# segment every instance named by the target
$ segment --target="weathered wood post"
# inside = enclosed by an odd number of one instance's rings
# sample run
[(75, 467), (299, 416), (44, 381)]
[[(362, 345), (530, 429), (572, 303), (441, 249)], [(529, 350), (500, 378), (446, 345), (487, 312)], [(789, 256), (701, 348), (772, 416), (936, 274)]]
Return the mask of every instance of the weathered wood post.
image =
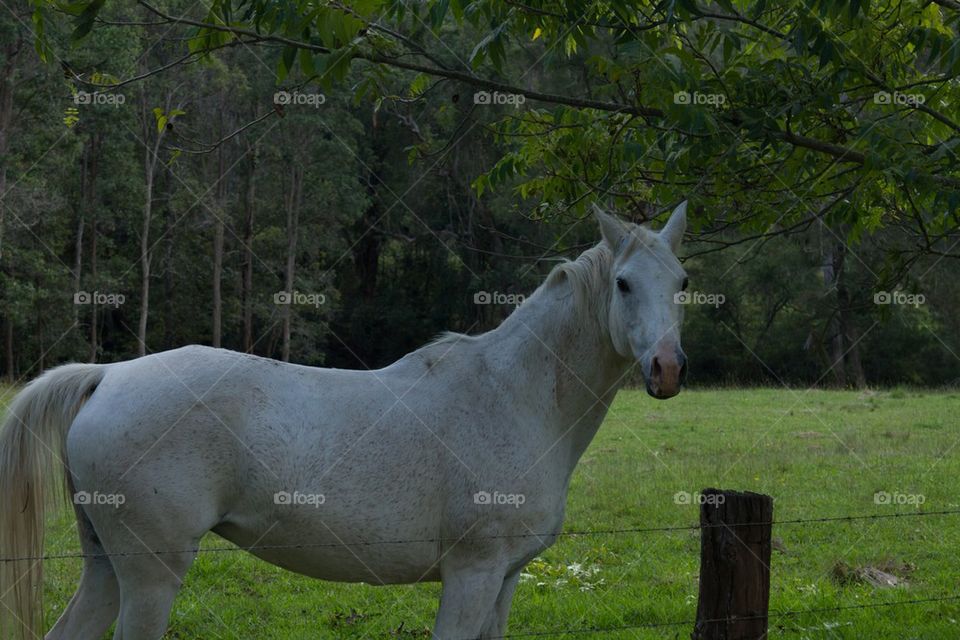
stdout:
[(707, 489), (701, 492), (701, 557), (697, 619), (691, 640), (766, 640), (767, 632), (770, 579), (771, 535), (773, 512), (773, 499), (769, 496), (755, 493)]

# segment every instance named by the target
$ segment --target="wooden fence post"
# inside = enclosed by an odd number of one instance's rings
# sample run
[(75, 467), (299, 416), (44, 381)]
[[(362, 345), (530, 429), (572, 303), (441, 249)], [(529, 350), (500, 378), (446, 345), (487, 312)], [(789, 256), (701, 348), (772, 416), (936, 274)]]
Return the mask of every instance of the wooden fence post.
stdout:
[[(757, 493), (707, 489), (701, 492), (701, 555), (698, 610), (692, 640), (766, 640), (770, 579), (771, 537), (771, 523), (773, 516), (773, 498)], [(768, 523), (744, 525), (750, 523)]]

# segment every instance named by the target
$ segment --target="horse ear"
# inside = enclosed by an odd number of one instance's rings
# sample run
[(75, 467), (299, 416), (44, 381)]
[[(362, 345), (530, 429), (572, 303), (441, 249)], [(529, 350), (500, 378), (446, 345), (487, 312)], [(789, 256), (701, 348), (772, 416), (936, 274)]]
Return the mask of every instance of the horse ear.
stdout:
[(687, 201), (684, 201), (676, 207), (664, 227), (660, 230), (659, 234), (663, 238), (674, 253), (678, 252), (686, 226), (686, 219)]
[(624, 223), (614, 216), (607, 213), (594, 203), (593, 206), (594, 214), (599, 224), (603, 239), (611, 250), (616, 251), (622, 238), (629, 232)]

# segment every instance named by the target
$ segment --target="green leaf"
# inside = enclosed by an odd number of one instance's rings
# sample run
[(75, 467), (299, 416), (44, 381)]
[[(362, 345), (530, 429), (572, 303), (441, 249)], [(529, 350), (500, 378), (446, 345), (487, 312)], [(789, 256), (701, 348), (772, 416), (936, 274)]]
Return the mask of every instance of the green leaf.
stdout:
[(278, 81), (281, 82), (285, 79), (292, 68), (298, 51), (296, 47), (290, 46), (285, 47), (281, 56), (278, 62)]
[(430, 24), (433, 29), (436, 30), (441, 26), (448, 11), (450, 3), (450, 0), (438, 0), (430, 6), (429, 14)]
[(317, 20), (316, 24), (322, 44), (329, 49), (333, 49), (337, 48), (337, 44), (332, 21), (327, 19), (326, 18), (328, 12), (323, 12)]
[(820, 48), (819, 55), (819, 64), (821, 69), (831, 62), (834, 57), (835, 51), (834, 45), (832, 41), (829, 37), (825, 37), (823, 43)]
[[(508, 23), (502, 23), (487, 34), (474, 48), (469, 56), (469, 60), (473, 67), (477, 68), (489, 54), (491, 47), (500, 37), (502, 32), (506, 27)], [(495, 65), (497, 61), (493, 60)]]
[(359, 32), (365, 25), (352, 15), (340, 15), (334, 22), (334, 30), (339, 42), (339, 46), (344, 46), (350, 43), (356, 37)]
[(104, 4), (106, 0), (92, 0), (80, 14), (77, 21), (77, 25), (72, 34), (73, 40), (80, 40), (88, 34), (94, 25), (96, 18)]
[(431, 77), (421, 73), (416, 76), (410, 84), (408, 89), (409, 95), (413, 97), (421, 95), (428, 87), (431, 81)]
[(78, 18), (88, 7), (89, 2), (86, 0), (77, 1), (73, 0), (59, 1), (50, 3), (59, 11)]
[(44, 13), (44, 5), (37, 3), (31, 17), (34, 29), (35, 36), (34, 41), (34, 47), (41, 61), (47, 63), (52, 55), (52, 50), (45, 35), (45, 25), (46, 21)]
[[(451, 0), (450, 7), (451, 5), (451, 11), (454, 17), (454, 19), (457, 23), (461, 23), (463, 19), (464, 15), (464, 7), (460, 0)], [(469, 2), (465, 3), (469, 5)]]
[(317, 76), (312, 53), (306, 49), (300, 49), (298, 55), (300, 68), (303, 74), (308, 78)]

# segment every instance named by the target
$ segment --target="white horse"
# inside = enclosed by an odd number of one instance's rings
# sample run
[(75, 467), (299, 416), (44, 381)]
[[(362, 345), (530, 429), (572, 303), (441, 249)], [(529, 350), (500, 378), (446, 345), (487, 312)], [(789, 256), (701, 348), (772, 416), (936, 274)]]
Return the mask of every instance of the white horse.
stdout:
[[(0, 558), (36, 557), (43, 554), (44, 507), (63, 480), (74, 503), (84, 560), (80, 586), (46, 639), (97, 640), (116, 619), (115, 640), (158, 640), (165, 632), (171, 607), (201, 539), (209, 530), (282, 568), (322, 579), (380, 584), (443, 581), (433, 638), (447, 640), (502, 636), (521, 568), (554, 542), (561, 526), (571, 472), (600, 425), (631, 363), (639, 362), (651, 396), (664, 399), (679, 393), (686, 362), (680, 346), (681, 307), (674, 298), (687, 281), (675, 254), (685, 229), (685, 202), (658, 233), (596, 210), (604, 240), (574, 260), (557, 266), (539, 288), (495, 330), (476, 336), (449, 334), (378, 371), (348, 371), (298, 366), (220, 349), (191, 346), (115, 364), (71, 364), (51, 370), (30, 383), (14, 400), (0, 435)], [(42, 560), (0, 561), (0, 637), (40, 637)]]

